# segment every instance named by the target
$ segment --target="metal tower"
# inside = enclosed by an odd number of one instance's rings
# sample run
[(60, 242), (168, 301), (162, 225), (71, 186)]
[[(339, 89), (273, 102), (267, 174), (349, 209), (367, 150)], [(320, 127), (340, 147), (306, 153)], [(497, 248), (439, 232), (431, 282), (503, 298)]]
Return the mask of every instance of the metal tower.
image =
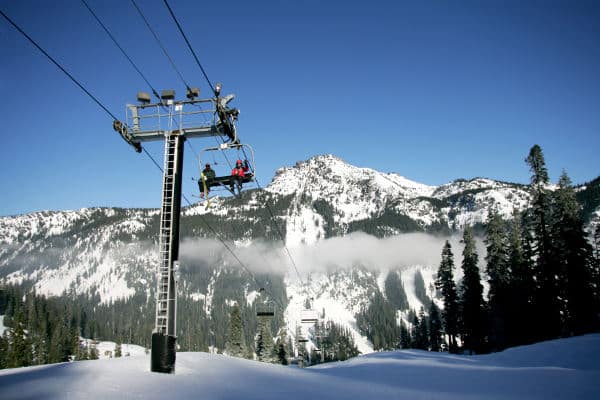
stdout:
[[(173, 373), (175, 369), (176, 347), (176, 307), (178, 272), (179, 240), (179, 227), (181, 203), (181, 188), (183, 167), (184, 145), (186, 139), (219, 136), (225, 137), (234, 144), (239, 144), (234, 126), (239, 110), (227, 106), (234, 96), (219, 97), (221, 86), (217, 84), (215, 90), (215, 97), (208, 99), (198, 99), (199, 89), (188, 90), (187, 96), (188, 100), (175, 101), (175, 92), (167, 89), (161, 93), (161, 103), (150, 104), (150, 95), (142, 92), (138, 93), (139, 105), (127, 105), (127, 122), (114, 121), (113, 128), (131, 145), (140, 153), (142, 142), (164, 140), (165, 145), (159, 239), (159, 262), (157, 277), (155, 327), (152, 336), (151, 372)], [(206, 115), (215, 116), (210, 125), (206, 123)], [(200, 107), (202, 103), (208, 104), (211, 109), (204, 109)]]

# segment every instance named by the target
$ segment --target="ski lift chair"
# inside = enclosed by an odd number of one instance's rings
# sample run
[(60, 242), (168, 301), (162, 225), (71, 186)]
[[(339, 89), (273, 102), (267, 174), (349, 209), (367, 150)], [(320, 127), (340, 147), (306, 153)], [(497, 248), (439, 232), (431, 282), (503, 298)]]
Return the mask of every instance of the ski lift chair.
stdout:
[(319, 318), (318, 319), (319, 314), (317, 310), (311, 309), (306, 309), (301, 311), (301, 323), (313, 324), (317, 323)]
[[(274, 306), (273, 301), (269, 300), (265, 298), (257, 303), (256, 308), (256, 313), (257, 317), (274, 317)], [(259, 288), (259, 294), (261, 298), (262, 298), (266, 292), (264, 288)]]
[[(234, 156), (237, 158), (241, 150), (246, 157), (245, 147), (250, 150), (250, 157), (245, 158), (244, 162), (248, 169), (248, 170), (243, 177), (235, 177), (230, 174), (226, 175), (216, 176), (213, 179), (207, 180), (203, 178), (202, 171), (200, 174), (201, 177), (198, 181), (200, 191), (205, 193), (214, 188), (217, 190), (221, 189), (226, 190), (235, 196), (239, 196), (243, 185), (247, 183), (254, 182), (256, 173), (255, 169), (254, 152), (251, 146), (239, 143), (224, 143), (216, 147), (211, 147), (203, 149), (199, 155), (198, 160), (200, 168), (204, 165), (202, 160), (204, 152), (205, 153), (217, 151), (225, 152), (231, 150), (235, 150), (239, 153)], [(235, 190), (237, 186), (238, 194), (236, 195)]]

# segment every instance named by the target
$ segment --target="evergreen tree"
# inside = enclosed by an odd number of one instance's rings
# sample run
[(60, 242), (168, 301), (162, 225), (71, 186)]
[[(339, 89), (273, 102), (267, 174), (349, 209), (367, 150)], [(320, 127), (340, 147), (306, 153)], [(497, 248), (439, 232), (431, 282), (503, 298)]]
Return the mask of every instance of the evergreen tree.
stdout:
[(417, 270), (414, 275), (415, 295), (421, 302), (425, 306), (429, 304), (431, 300), (428, 296), (426, 290), (424, 280), (421, 271)]
[(321, 350), (323, 353), (324, 362), (338, 361), (342, 361), (355, 356), (359, 354), (352, 335), (349, 330), (329, 321), (326, 325), (325, 329), (322, 330), (322, 334), (326, 332), (321, 344)]
[(600, 313), (600, 224), (597, 224), (593, 232), (592, 238), (593, 254), (592, 279), (593, 292), (595, 300), (594, 306), (597, 313)]
[(14, 328), (10, 336), (8, 359), (8, 366), (12, 368), (19, 367), (23, 367), (32, 365), (32, 350), (30, 341), (25, 331), (25, 322), (23, 313), (21, 309), (19, 309), (14, 320)]
[(413, 331), (414, 329), (413, 338), (413, 347), (417, 349), (425, 350), (429, 350), (429, 334), (427, 325), (428, 325), (427, 319), (425, 315), (423, 307), (421, 307), (418, 316), (415, 315), (413, 321)]
[(285, 342), (286, 342), (285, 337), (283, 338), (278, 340), (276, 345), (277, 353), (277, 362), (282, 365), (288, 365), (287, 352)]
[(522, 216), (515, 208), (511, 222), (508, 246), (508, 266), (512, 277), (510, 287), (511, 294), (507, 302), (506, 324), (507, 330), (507, 346), (532, 343), (534, 339), (533, 312), (532, 304), (535, 285), (533, 273), (533, 251), (531, 245), (531, 238), (529, 229), (523, 230)]
[(472, 354), (474, 351), (478, 353), (484, 351), (485, 331), (486, 324), (485, 306), (483, 298), (483, 288), (481, 281), (478, 264), (478, 256), (475, 246), (475, 242), (471, 228), (467, 226), (464, 231), (463, 240), (464, 245), (462, 267), (464, 276), (462, 282), (460, 294), (460, 311), (461, 330), (465, 348)]
[(90, 354), (89, 349), (88, 347), (84, 347), (79, 349), (78, 354), (76, 358), (79, 361), (89, 360), (90, 358)]
[(114, 356), (115, 358), (119, 358), (122, 357), (122, 344), (120, 339), (115, 343)]
[(275, 351), (275, 347), (271, 331), (270, 322), (270, 318), (259, 318), (258, 324), (258, 328), (255, 339), (256, 346), (255, 351), (259, 361), (273, 363), (277, 361)]
[(373, 344), (375, 350), (391, 350), (397, 348), (398, 344), (397, 342), (400, 336), (400, 332), (396, 320), (396, 311), (392, 305), (386, 300), (380, 292), (376, 292), (367, 308), (362, 309), (356, 316), (357, 324), (360, 330)]
[(393, 307), (398, 310), (405, 310), (409, 308), (407, 297), (401, 280), (398, 271), (390, 271), (387, 276), (384, 284), (385, 288), (385, 293), (388, 300)]
[(559, 275), (559, 270), (556, 260), (552, 258), (554, 254), (550, 234), (551, 204), (546, 186), (549, 182), (548, 174), (542, 150), (538, 145), (534, 145), (525, 161), (529, 166), (532, 173), (531, 180), (532, 206), (528, 220), (528, 228), (532, 233), (532, 245), (535, 270), (536, 288), (533, 299), (534, 312), (532, 317), (535, 319), (536, 339), (540, 340), (558, 337), (561, 332), (561, 309)]
[(411, 347), (411, 344), (413, 340), (411, 336), (410, 332), (405, 323), (403, 319), (401, 319), (400, 326), (400, 333), (399, 348), (402, 349), (406, 349)]
[(227, 354), (231, 356), (243, 358), (247, 355), (247, 351), (245, 339), (243, 322), (241, 316), (240, 308), (236, 303), (231, 310), (229, 326), (225, 348)]
[(429, 322), (427, 317), (425, 314), (425, 310), (422, 306), (419, 312), (419, 319), (418, 324), (416, 328), (415, 341), (416, 343), (415, 348), (423, 350), (429, 350)]
[(8, 331), (5, 331), (3, 335), (1, 336), (0, 337), (0, 369), (4, 369), (9, 367), (8, 357), (9, 347)]
[(429, 335), (428, 342), (429, 340), (430, 351), (438, 352), (441, 351), (443, 342), (442, 331), (442, 323), (440, 315), (440, 311), (432, 299), (429, 306), (429, 318), (428, 331)]
[(565, 318), (564, 332), (569, 335), (590, 332), (595, 328), (595, 304), (593, 282), (593, 258), (592, 248), (586, 238), (580, 211), (571, 182), (567, 174), (563, 171), (555, 194), (554, 221), (552, 231), (555, 253), (555, 259), (560, 267), (559, 276), (562, 282), (561, 287), (560, 298), (565, 300), (561, 311)]
[(459, 315), (458, 304), (458, 299), (456, 287), (453, 274), (454, 266), (454, 260), (450, 242), (446, 240), (442, 253), (442, 259), (437, 273), (436, 286), (441, 292), (443, 297), (444, 307), (442, 313), (444, 329), (445, 333), (448, 337), (450, 352), (457, 352), (458, 319)]
[(544, 156), (541, 147), (535, 143), (532, 147), (525, 161), (529, 166), (532, 173), (531, 180), (531, 185), (535, 187), (543, 187), (549, 183), (549, 178)]
[(507, 347), (508, 343), (508, 334), (506, 325), (509, 314), (508, 306), (509, 300), (512, 295), (511, 278), (508, 267), (506, 238), (503, 220), (495, 208), (488, 211), (488, 219), (486, 227), (486, 261), (489, 286), (488, 296), (490, 312), (490, 343), (494, 349), (501, 350)]
[(95, 345), (92, 345), (89, 350), (89, 359), (91, 360), (95, 360), (99, 359), (99, 356), (98, 351)]

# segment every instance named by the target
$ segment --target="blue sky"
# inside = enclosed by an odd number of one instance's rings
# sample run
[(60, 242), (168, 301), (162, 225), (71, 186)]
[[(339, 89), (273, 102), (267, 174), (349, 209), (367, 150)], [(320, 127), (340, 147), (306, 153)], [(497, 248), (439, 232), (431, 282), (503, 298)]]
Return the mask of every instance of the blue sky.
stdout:
[[(332, 153), (353, 164), (401, 174), (411, 180), (437, 185), (459, 178), (484, 177), (526, 183), (529, 173), (523, 161), (533, 143), (541, 144), (553, 181), (564, 167), (576, 184), (600, 175), (600, 45), (600, 1), (421, 1), (243, 1), (213, 2), (169, 0), (212, 82), (222, 81), (225, 93), (236, 93), (235, 105), (241, 109), (239, 137), (255, 148), (260, 181), (266, 186), (277, 168), (319, 154)], [(0, 18), (0, 91), (3, 95), (0, 157), (1, 215), (96, 206), (157, 207), (160, 203), (161, 175), (147, 157), (136, 153), (112, 130), (110, 118), (4, 20)], [(0, 7), (119, 117), (124, 117), (126, 103), (135, 101), (136, 92), (149, 89), (79, 0), (0, 2)], [(87, 0), (157, 90), (172, 88), (183, 98), (184, 87), (129, 1)], [(208, 87), (161, 0), (137, 0), (189, 83), (208, 94)], [(198, 169), (194, 154), (186, 147), (184, 193), (192, 200)], [(162, 143), (151, 143), (145, 147), (162, 163)], [(196, 151), (215, 142), (195, 139), (191, 144)]]

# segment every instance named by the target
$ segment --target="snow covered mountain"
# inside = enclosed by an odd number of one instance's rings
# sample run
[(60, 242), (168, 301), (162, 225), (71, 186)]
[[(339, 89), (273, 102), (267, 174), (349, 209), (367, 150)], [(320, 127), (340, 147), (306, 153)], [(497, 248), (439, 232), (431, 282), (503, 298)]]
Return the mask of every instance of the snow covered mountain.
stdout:
[[(385, 295), (383, 284), (389, 271), (399, 271), (410, 307), (416, 310), (425, 305), (416, 293), (415, 276), (419, 271), (431, 298), (433, 275), (438, 263), (443, 240), (424, 233), (448, 234), (465, 226), (485, 223), (488, 207), (495, 207), (507, 218), (517, 209), (526, 208), (530, 197), (525, 186), (480, 178), (456, 181), (436, 187), (417, 183), (396, 174), (355, 167), (332, 155), (323, 155), (278, 170), (273, 180), (265, 189), (245, 192), (241, 199), (215, 197), (209, 210), (200, 204), (184, 209), (181, 223), (181, 278), (180, 296), (198, 304), (207, 315), (235, 302), (251, 305), (257, 297), (256, 286), (264, 286), (263, 274), (275, 276), (272, 290), (284, 314), (288, 335), (294, 336), (300, 312), (308, 298), (313, 298), (313, 307), (352, 331), (360, 351), (369, 353), (372, 345), (358, 332), (355, 316), (377, 291)], [(91, 208), (77, 211), (43, 212), (0, 218), (0, 278), (5, 282), (34, 286), (38, 293), (51, 295), (84, 294), (105, 303), (141, 295), (151, 305), (154, 291), (159, 211), (154, 209)], [(230, 241), (245, 265), (242, 269), (215, 238), (215, 231), (221, 240)], [(600, 219), (600, 208), (595, 204), (589, 222), (596, 225)], [(292, 265), (283, 248), (280, 233), (296, 264)], [(278, 290), (277, 280), (285, 290)]]
[[(292, 167), (280, 169), (266, 191), (295, 197), (287, 224), (288, 232), (292, 231), (295, 235), (288, 235), (287, 240), (292, 243), (296, 240), (313, 241), (325, 235), (328, 227), (321, 224), (321, 230), (312, 230), (317, 236), (306, 234), (310, 220), (328, 223), (333, 222), (331, 229), (341, 234), (353, 231), (370, 221), (377, 221), (379, 234), (386, 236), (402, 231), (444, 227), (462, 228), (465, 224), (484, 223), (489, 205), (497, 206), (500, 212), (508, 218), (514, 208), (523, 209), (529, 200), (529, 195), (524, 186), (485, 179), (459, 180), (438, 187), (421, 184), (392, 173), (383, 173), (367, 168), (355, 167), (332, 155), (313, 157)], [(320, 207), (331, 208), (331, 221), (326, 221)], [(387, 216), (391, 221), (393, 216), (405, 218), (406, 227), (399, 222), (385, 221)]]

